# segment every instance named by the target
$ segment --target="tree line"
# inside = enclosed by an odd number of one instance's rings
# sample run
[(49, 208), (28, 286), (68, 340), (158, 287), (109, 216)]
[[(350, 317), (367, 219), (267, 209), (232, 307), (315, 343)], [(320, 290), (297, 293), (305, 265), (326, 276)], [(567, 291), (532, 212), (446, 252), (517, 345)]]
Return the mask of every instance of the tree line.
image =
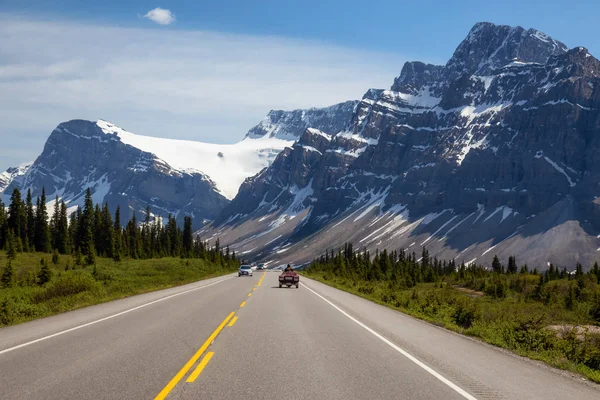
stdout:
[(77, 265), (93, 265), (97, 256), (111, 258), (119, 262), (122, 258), (141, 259), (167, 257), (202, 258), (223, 264), (237, 263), (235, 252), (230, 252), (229, 247), (222, 248), (218, 239), (213, 246), (193, 235), (192, 224), (192, 217), (185, 215), (182, 229), (177, 223), (175, 217), (169, 215), (165, 224), (161, 218), (154, 218), (149, 207), (145, 209), (143, 221), (138, 221), (134, 212), (128, 220), (122, 222), (121, 209), (117, 207), (113, 216), (110, 212), (108, 202), (101, 206), (93, 202), (91, 190), (87, 189), (83, 208), (79, 207), (69, 215), (66, 203), (55, 197), (53, 217), (49, 218), (45, 188), (34, 204), (30, 189), (23, 201), (20, 190), (16, 187), (11, 195), (7, 210), (0, 198), (0, 249), (6, 249), (9, 260), (13, 258), (20, 252), (40, 252), (73, 255)]
[(539, 300), (543, 300), (543, 288), (551, 281), (563, 279), (578, 281), (568, 296), (578, 298), (587, 281), (600, 285), (600, 268), (597, 262), (585, 273), (582, 265), (577, 262), (574, 271), (569, 271), (565, 268), (560, 268), (551, 264), (547, 270), (541, 273), (535, 268), (531, 271), (526, 264), (519, 266), (514, 256), (509, 257), (507, 265), (502, 264), (497, 256), (494, 256), (490, 269), (483, 265), (474, 263), (467, 265), (463, 262), (458, 264), (453, 260), (440, 260), (436, 257), (431, 257), (428, 250), (423, 246), (420, 259), (415, 252), (408, 253), (403, 249), (398, 251), (376, 250), (373, 257), (368, 250), (354, 251), (352, 243), (347, 243), (336, 252), (328, 250), (321, 256), (313, 261), (308, 268), (309, 272), (329, 273), (351, 281), (386, 282), (391, 288), (400, 290), (412, 288), (421, 283), (434, 283), (444, 281), (453, 281), (476, 290), (482, 290), (493, 297), (500, 298), (504, 297), (508, 289), (516, 289), (519, 284), (518, 276), (539, 276), (539, 280), (531, 295)]

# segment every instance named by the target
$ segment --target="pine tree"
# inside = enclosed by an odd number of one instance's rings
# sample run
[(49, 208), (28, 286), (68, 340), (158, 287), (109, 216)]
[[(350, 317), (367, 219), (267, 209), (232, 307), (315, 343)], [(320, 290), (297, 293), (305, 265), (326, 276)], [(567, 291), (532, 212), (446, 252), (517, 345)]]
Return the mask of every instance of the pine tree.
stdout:
[(517, 273), (517, 265), (515, 256), (509, 256), (507, 271), (508, 273), (512, 274)]
[[(26, 238), (26, 226), (27, 216), (24, 203), (22, 200), (20, 192), (16, 187), (12, 193), (8, 211), (7, 226), (7, 230), (12, 230), (13, 234), (22, 241)], [(22, 251), (19, 248), (18, 251)]]
[(0, 249), (4, 249), (6, 244), (6, 237), (8, 230), (7, 221), (7, 217), (4, 202), (3, 204), (1, 197), (0, 200)]
[(16, 259), (17, 251), (17, 247), (16, 240), (17, 240), (11, 228), (8, 232), (6, 240), (7, 244), (6, 243), (7, 251), (7, 259), (12, 260)]
[[(26, 251), (35, 251), (35, 239), (36, 229), (35, 225), (36, 219), (36, 215), (34, 211), (32, 200), (31, 190), (29, 188), (27, 192), (25, 207), (26, 207), (26, 233), (25, 238), (22, 239), (25, 245)], [(39, 201), (37, 205), (36, 212), (39, 208)]]
[(182, 254), (186, 257), (190, 257), (191, 255), (193, 244), (192, 222), (192, 218), (189, 216), (185, 216), (184, 218), (183, 243), (183, 252)]
[(4, 288), (8, 288), (12, 287), (13, 283), (13, 275), (12, 260), (9, 258), (0, 279), (0, 283), (3, 289)]
[(122, 231), (120, 217), (120, 208), (118, 205), (115, 213), (114, 230), (114, 246), (113, 259), (116, 261), (120, 261), (122, 256)]
[(497, 256), (498, 255), (495, 255), (492, 262), (492, 270), (497, 273), (501, 273), (502, 271), (502, 266)]
[(131, 219), (128, 223), (126, 229), (129, 242), (128, 243), (128, 250), (130, 258), (138, 259), (140, 255), (139, 252), (139, 239), (137, 221), (136, 217), (134, 212)]
[(43, 285), (51, 280), (52, 274), (52, 272), (49, 267), (47, 263), (43, 258), (41, 264), (41, 269), (37, 276), (37, 280), (39, 285)]
[(48, 215), (47, 211), (46, 202), (45, 188), (42, 188), (42, 193), (38, 203), (39, 203), (36, 210), (35, 225), (35, 247), (37, 251), (44, 252), (49, 252), (51, 247), (50, 242), (50, 237), (48, 225)]
[(59, 263), (59, 253), (57, 249), (54, 249), (52, 255), (52, 263), (56, 265)]
[[(95, 220), (94, 207), (90, 188), (87, 188), (83, 211), (81, 215), (79, 230), (79, 247), (83, 255), (92, 257), (89, 253), (94, 247), (94, 224)], [(91, 263), (87, 263), (87, 265), (91, 265)]]
[(70, 252), (69, 228), (66, 203), (65, 205), (64, 200), (60, 205), (59, 215), (56, 221), (55, 234), (54, 241), (54, 245), (60, 254), (69, 254)]
[(60, 213), (60, 204), (58, 194), (55, 198), (53, 214), (50, 220), (49, 226), (50, 234), (50, 241), (52, 250), (57, 249), (56, 239), (58, 235), (57, 236), (57, 231), (59, 223)]
[(101, 256), (106, 256), (106, 250), (103, 235), (104, 233), (102, 217), (102, 212), (100, 208), (99, 204), (95, 204), (94, 211), (94, 215), (93, 220), (94, 218), (93, 228), (94, 246), (98, 255)]

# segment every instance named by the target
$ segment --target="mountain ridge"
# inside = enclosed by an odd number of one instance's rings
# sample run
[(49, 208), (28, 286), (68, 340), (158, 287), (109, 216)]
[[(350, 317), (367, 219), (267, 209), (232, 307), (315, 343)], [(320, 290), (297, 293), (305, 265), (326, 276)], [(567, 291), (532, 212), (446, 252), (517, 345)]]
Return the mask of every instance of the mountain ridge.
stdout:
[[(393, 249), (429, 246), (430, 254), (446, 258), (461, 258), (466, 262), (489, 262), (496, 252), (502, 256), (515, 255), (521, 260), (543, 266), (548, 262), (563, 263), (581, 261), (591, 266), (600, 248), (596, 180), (600, 172), (596, 168), (600, 124), (598, 78), (600, 63), (581, 46), (568, 50), (565, 45), (536, 30), (481, 23), (474, 26), (444, 67), (408, 61), (389, 90), (371, 89), (362, 98), (346, 131), (333, 135), (327, 143), (305, 134), (288, 151), (282, 152), (268, 169), (246, 182), (215, 224), (200, 231), (206, 237), (217, 235), (242, 254), (275, 262), (305, 262), (329, 248), (341, 247), (346, 240), (373, 251), (376, 247)], [(231, 209), (246, 210), (254, 209), (248, 213), (226, 213)]]

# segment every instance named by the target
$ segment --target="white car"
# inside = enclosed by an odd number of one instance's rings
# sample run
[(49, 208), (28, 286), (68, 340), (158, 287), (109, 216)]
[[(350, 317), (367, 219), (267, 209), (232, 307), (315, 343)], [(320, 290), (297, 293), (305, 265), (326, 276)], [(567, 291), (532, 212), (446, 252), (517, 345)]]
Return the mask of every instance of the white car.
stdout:
[(252, 277), (253, 275), (253, 271), (251, 266), (249, 265), (241, 265), (238, 271), (238, 277), (244, 276), (248, 276)]

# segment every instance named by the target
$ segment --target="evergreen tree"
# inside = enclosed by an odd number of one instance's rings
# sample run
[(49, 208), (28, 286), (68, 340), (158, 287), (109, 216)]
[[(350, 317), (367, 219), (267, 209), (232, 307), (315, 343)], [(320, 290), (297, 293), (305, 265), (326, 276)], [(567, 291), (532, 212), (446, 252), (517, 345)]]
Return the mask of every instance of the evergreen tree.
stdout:
[(492, 262), (492, 270), (497, 273), (501, 273), (502, 271), (502, 266), (497, 256), (498, 255), (495, 255)]
[(114, 256), (114, 249), (115, 245), (114, 240), (114, 230), (112, 218), (109, 208), (108, 203), (105, 203), (102, 209), (101, 216), (101, 236), (103, 249), (103, 253), (106, 257), (113, 258)]
[(17, 251), (17, 247), (16, 240), (17, 240), (11, 228), (8, 232), (6, 240), (7, 244), (6, 243), (7, 251), (7, 259), (12, 260), (16, 259)]
[(27, 216), (24, 203), (23, 203), (20, 192), (16, 187), (12, 193), (10, 202), (8, 210), (7, 227), (8, 230), (12, 230), (13, 234), (22, 241), (26, 238), (26, 226)]
[[(94, 207), (90, 188), (87, 188), (83, 211), (81, 215), (79, 230), (79, 247), (82, 254), (91, 257), (89, 253), (94, 247), (94, 224), (95, 220)], [(87, 263), (89, 266), (91, 263)]]
[(193, 243), (192, 222), (192, 218), (189, 216), (185, 216), (184, 219), (183, 242), (183, 255), (186, 257), (190, 257), (192, 251)]
[(54, 241), (54, 245), (60, 254), (70, 254), (69, 226), (66, 205), (63, 200), (60, 205), (59, 215), (56, 221)]
[(515, 256), (509, 256), (508, 263), (507, 272), (511, 274), (517, 273), (517, 267), (516, 260)]
[(47, 211), (46, 202), (45, 188), (42, 188), (41, 199), (40, 197), (36, 211), (35, 224), (35, 237), (34, 241), (36, 250), (42, 252), (48, 252), (51, 250), (49, 229), (48, 226), (48, 215)]
[(0, 200), (0, 249), (4, 249), (6, 245), (6, 238), (8, 230), (7, 221), (7, 217), (4, 202), (3, 204), (1, 197)]
[(102, 212), (99, 205), (96, 203), (94, 210), (93, 236), (94, 238), (94, 246), (98, 255), (102, 256), (106, 256), (106, 248), (104, 238), (104, 228), (102, 218)]
[(114, 230), (114, 244), (113, 259), (116, 261), (120, 261), (122, 256), (122, 231), (120, 217), (120, 208), (118, 205), (115, 213)]
[(49, 267), (47, 263), (43, 258), (41, 264), (41, 269), (37, 276), (37, 281), (39, 285), (43, 285), (51, 280), (52, 274), (52, 272)]
[[(26, 233), (25, 238), (21, 239), (23, 240), (26, 251), (35, 251), (35, 242), (36, 226), (35, 228), (36, 217), (33, 206), (32, 199), (31, 191), (29, 188), (27, 192), (25, 207), (26, 207)], [(39, 208), (39, 200), (38, 202), (36, 212)]]
[(80, 247), (79, 238), (80, 240), (80, 227), (79, 225), (82, 218), (82, 213), (80, 207), (77, 207), (77, 210), (70, 215), (70, 222), (68, 227), (69, 231), (70, 243), (72, 247), (72, 251), (74, 251)]
[(128, 223), (126, 228), (128, 239), (128, 252), (130, 257), (135, 259), (139, 258), (139, 242), (137, 220), (134, 212), (131, 219)]
[(53, 214), (50, 220), (49, 226), (51, 249), (57, 249), (56, 239), (58, 235), (57, 231), (59, 223), (60, 213), (60, 204), (58, 194), (55, 198)]
[(9, 258), (5, 267), (3, 271), (2, 275), (0, 279), (0, 283), (2, 288), (8, 288), (12, 287), (13, 283), (13, 275), (12, 260)]

